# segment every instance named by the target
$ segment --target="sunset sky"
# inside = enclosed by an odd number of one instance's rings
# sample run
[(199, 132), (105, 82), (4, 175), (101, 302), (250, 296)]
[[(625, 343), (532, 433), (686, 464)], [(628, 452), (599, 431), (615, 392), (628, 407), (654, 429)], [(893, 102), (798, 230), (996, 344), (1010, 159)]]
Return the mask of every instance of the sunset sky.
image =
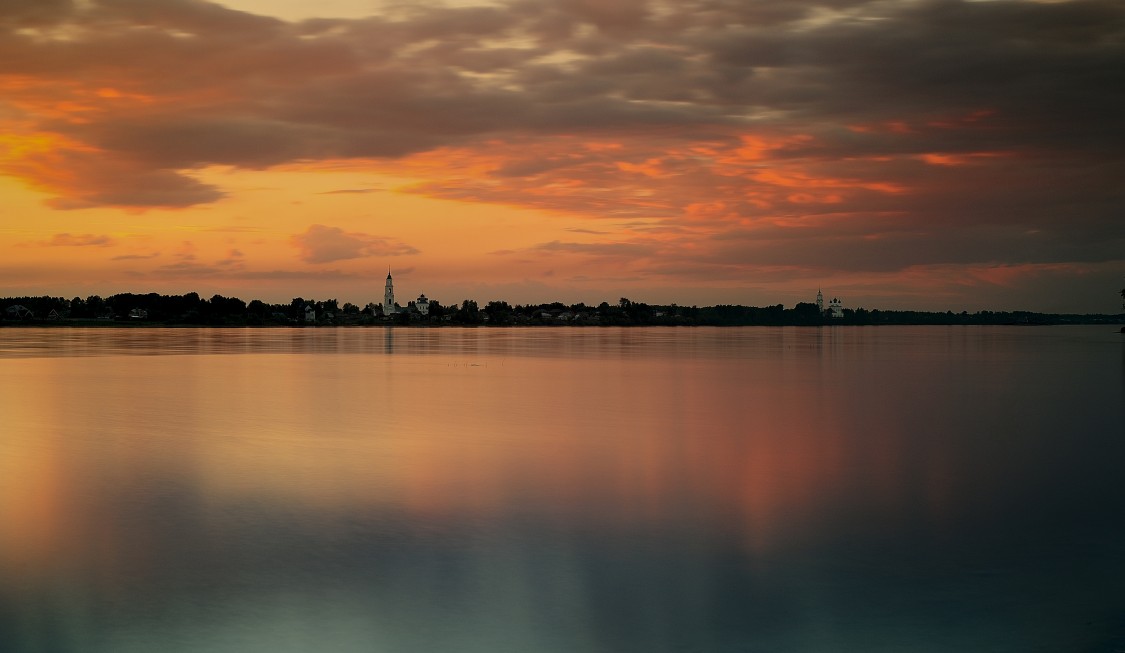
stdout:
[(362, 304), (380, 300), (386, 271), (393, 268), (400, 304), (423, 293), (440, 301), (613, 302), (622, 296), (651, 303), (764, 305), (813, 300), (819, 286), (847, 307), (1116, 313), (1125, 279), (1125, 4), (1119, 0), (897, 0), (543, 0), (415, 2), (360, 0), (0, 0), (0, 295), (77, 296), (134, 292), (219, 294), (284, 302), (298, 296)]

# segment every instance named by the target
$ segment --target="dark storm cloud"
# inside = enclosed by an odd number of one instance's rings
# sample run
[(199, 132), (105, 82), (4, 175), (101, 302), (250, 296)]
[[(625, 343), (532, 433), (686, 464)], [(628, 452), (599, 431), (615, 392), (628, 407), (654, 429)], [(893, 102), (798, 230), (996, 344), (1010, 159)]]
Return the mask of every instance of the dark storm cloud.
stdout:
[[(127, 73), (129, 80), (158, 92), (213, 92), (204, 103), (188, 102), (70, 127), (69, 133), (115, 151), (173, 169), (219, 162), (255, 167), (309, 156), (396, 156), (478, 136), (524, 130), (574, 130), (735, 125), (746, 119), (803, 129), (897, 119), (939, 119), (986, 107), (1001, 115), (985, 138), (988, 145), (1071, 147), (1121, 138), (1123, 128), (1115, 118), (1125, 98), (1125, 67), (1121, 49), (1125, 12), (1118, 3), (1089, 1), (1048, 4), (1008, 1), (973, 3), (945, 0), (919, 3), (723, 2), (678, 3), (657, 17), (646, 2), (600, 3), (583, 0), (516, 4), (509, 8), (413, 9), (399, 17), (289, 24), (196, 1), (104, 0), (87, 12), (60, 3), (50, 16), (71, 7), (69, 24), (86, 31), (62, 41), (10, 33), (0, 68), (12, 73), (58, 75)], [(491, 47), (484, 39), (529, 38), (545, 20), (571, 27), (531, 48)], [(588, 36), (576, 35), (576, 26), (592, 25), (604, 39), (599, 56), (547, 62), (536, 55), (580, 53)], [(913, 138), (913, 149), (959, 150), (982, 143), (932, 131)], [(814, 11), (834, 8), (855, 12), (852, 18), (816, 23)], [(838, 149), (853, 155), (863, 139), (839, 138)], [(465, 73), (494, 73), (491, 79)]]
[(53, 24), (73, 11), (73, 0), (39, 0), (32, 2), (25, 0), (0, 0), (0, 27), (9, 26), (30, 27)]
[(83, 126), (76, 129), (60, 129), (84, 137), (91, 144), (112, 152), (129, 152), (133, 157), (154, 167), (179, 169), (208, 164), (227, 164), (250, 168), (261, 168), (306, 156), (322, 144), (345, 140), (344, 135), (329, 129), (244, 118), (218, 119), (169, 116), (161, 116), (138, 122), (131, 121), (107, 122), (94, 126)]
[[(626, 215), (658, 219), (649, 229), (697, 246), (688, 254), (660, 247), (661, 260), (712, 257), (721, 263), (787, 261), (886, 271), (924, 263), (1107, 261), (1122, 242), (1119, 227), (1125, 148), (1125, 6), (1116, 0), (1031, 1), (697, 0), (680, 1), (516, 0), (490, 7), (401, 6), (373, 18), (289, 23), (197, 1), (100, 0), (92, 3), (0, 1), (0, 118), (14, 129), (58, 138), (60, 146), (0, 160), (0, 169), (56, 194), (55, 206), (175, 207), (214, 202), (224, 191), (194, 179), (192, 170), (215, 164), (251, 169), (337, 157), (387, 161), (430, 154), (430, 178), (413, 190), (440, 197), (557, 209), (601, 217)], [(333, 245), (302, 249), (310, 262), (360, 255), (372, 243), (341, 232)], [(500, 158), (483, 173), (441, 176), (453, 150)], [(601, 250), (643, 260), (656, 255), (649, 246), (633, 248), (618, 235)], [(589, 244), (553, 244), (576, 255)], [(884, 215), (896, 215), (897, 227), (882, 232)], [(799, 239), (806, 244), (786, 251), (772, 246)]]
[[(207, 102), (157, 108), (151, 115), (140, 106), (144, 137), (177, 140), (176, 124), (185, 121), (218, 134), (202, 141), (188, 162), (227, 160), (240, 150), (252, 166), (264, 158), (296, 156), (277, 144), (264, 156), (260, 137), (224, 142), (231, 131), (276, 133), (304, 155), (340, 153), (335, 130), (349, 136), (434, 132), (450, 138), (531, 128), (602, 128), (641, 124), (736, 124), (747, 117), (768, 123), (820, 119), (832, 125), (922, 117), (947, 117), (986, 107), (1002, 112), (1002, 124), (1015, 126), (989, 135), (1027, 145), (1032, 135), (1016, 128), (1046, 120), (1069, 135), (1106, 136), (1098, 127), (1113, 127), (1125, 93), (1122, 47), (1125, 11), (1118, 3), (1091, 1), (1048, 4), (1022, 2), (824, 3), (676, 3), (667, 14), (654, 18), (644, 2), (598, 3), (585, 0), (518, 4), (510, 8), (412, 9), (404, 17), (289, 24), (196, 1), (102, 0), (90, 11), (72, 10), (68, 24), (81, 31), (64, 41), (9, 33), (0, 69), (19, 74), (76, 75), (126, 71), (125, 79), (161, 90), (213, 91)], [(546, 62), (535, 55), (581, 53), (584, 36), (541, 37), (537, 47), (490, 46), (485, 39), (528, 38), (542, 20), (615, 33), (598, 56)], [(804, 25), (820, 10), (834, 6), (855, 12), (854, 18)], [(111, 124), (108, 147), (131, 153), (136, 145), (115, 132), (124, 127)], [(685, 103), (674, 107), (644, 105), (645, 99)], [(183, 166), (185, 157), (173, 151), (167, 164)], [(422, 138), (415, 151), (433, 146), (432, 139)], [(485, 80), (464, 72), (497, 74)], [(1052, 142), (1052, 132), (1031, 140)]]
[(252, 37), (264, 30), (282, 25), (282, 21), (230, 9), (202, 0), (162, 0), (155, 2), (148, 0), (95, 0), (94, 15), (109, 21), (116, 21), (135, 26), (149, 26), (159, 28), (170, 28), (190, 33), (205, 33), (231, 36), (248, 35)]

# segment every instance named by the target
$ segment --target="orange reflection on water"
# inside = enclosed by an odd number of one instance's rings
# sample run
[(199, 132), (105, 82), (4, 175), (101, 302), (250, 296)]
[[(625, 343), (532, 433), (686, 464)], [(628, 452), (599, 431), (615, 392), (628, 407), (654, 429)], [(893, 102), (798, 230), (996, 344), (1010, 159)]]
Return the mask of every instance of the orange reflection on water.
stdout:
[[(814, 525), (846, 496), (860, 495), (893, 509), (899, 489), (910, 483), (892, 439), (899, 424), (874, 425), (861, 444), (840, 429), (849, 394), (826, 385), (825, 358), (787, 355), (758, 359), (692, 358), (511, 356), (463, 349), (461, 354), (271, 353), (120, 357), (36, 358), (6, 361), (4, 404), (14, 429), (5, 442), (2, 503), (6, 519), (0, 542), (5, 567), (45, 568), (66, 555), (97, 559), (100, 566), (143, 565), (145, 543), (167, 503), (200, 519), (221, 519), (230, 506), (258, 505), (298, 515), (402, 513), (437, 528), (446, 520), (503, 520), (527, 514), (563, 529), (647, 529), (696, 524), (701, 533), (719, 531), (740, 536), (748, 550), (762, 555)], [(922, 479), (937, 502), (942, 498), (941, 474)]]
[(37, 457), (26, 456), (19, 459), (5, 457), (0, 463), (0, 510), (4, 523), (0, 531), (0, 560), (6, 570), (16, 570), (27, 567), (43, 567), (60, 552), (56, 550), (71, 539), (64, 527), (71, 521), (63, 519), (65, 506), (61, 505), (65, 495), (57, 473), (57, 463), (47, 451)]

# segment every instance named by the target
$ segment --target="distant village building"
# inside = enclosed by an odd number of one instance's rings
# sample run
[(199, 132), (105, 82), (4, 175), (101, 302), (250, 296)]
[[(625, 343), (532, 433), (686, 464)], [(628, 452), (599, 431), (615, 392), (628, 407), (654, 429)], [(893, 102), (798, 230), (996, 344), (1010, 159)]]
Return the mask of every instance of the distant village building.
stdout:
[(824, 298), (822, 291), (818, 288), (815, 302), (818, 310), (821, 314), (831, 318), (844, 318), (842, 302), (839, 298), (835, 297), (830, 301), (826, 310)]
[(306, 304), (304, 308), (304, 318), (305, 322), (310, 323), (315, 323), (316, 319), (316, 314), (315, 310), (311, 304)]
[[(422, 294), (416, 300), (407, 302), (406, 307), (401, 307), (396, 304), (394, 294), (393, 277), (389, 269), (385, 282), (384, 295), (381, 307), (383, 317), (389, 317), (398, 314), (405, 314), (423, 316), (429, 316), (431, 307), (435, 303)], [(368, 305), (373, 315), (377, 315), (378, 305), (373, 303)]]
[(841, 299), (834, 297), (830, 302), (828, 310), (831, 318), (842, 318), (844, 317)]
[(134, 319), (148, 319), (148, 314), (147, 310), (140, 308), (134, 308), (128, 313), (129, 318)]
[(33, 317), (32, 311), (23, 305), (16, 304), (8, 307), (5, 312), (5, 316), (9, 319), (29, 319)]
[(388, 316), (393, 315), (396, 311), (393, 289), (393, 283), (390, 271), (388, 271), (385, 284), (385, 289), (383, 303), (383, 315)]

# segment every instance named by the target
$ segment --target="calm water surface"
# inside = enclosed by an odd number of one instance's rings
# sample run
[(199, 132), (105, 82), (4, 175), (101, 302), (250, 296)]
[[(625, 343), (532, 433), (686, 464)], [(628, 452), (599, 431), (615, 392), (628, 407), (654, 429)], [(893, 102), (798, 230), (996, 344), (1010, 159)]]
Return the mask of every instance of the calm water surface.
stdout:
[(611, 329), (0, 329), (0, 651), (37, 652), (607, 652), (1110, 652), (1125, 648), (1125, 337), (1109, 327), (885, 327), (881, 328)]

